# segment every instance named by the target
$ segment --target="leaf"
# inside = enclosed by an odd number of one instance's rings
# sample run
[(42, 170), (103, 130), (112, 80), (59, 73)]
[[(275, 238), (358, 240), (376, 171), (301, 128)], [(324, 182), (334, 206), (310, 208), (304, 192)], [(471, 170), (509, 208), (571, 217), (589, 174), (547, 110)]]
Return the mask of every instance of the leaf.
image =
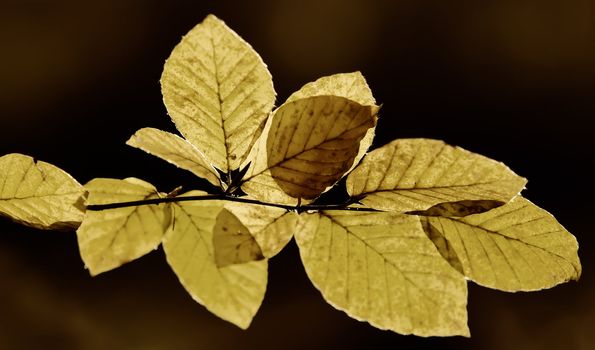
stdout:
[(549, 288), (569, 280), (578, 280), (581, 273), (581, 265), (577, 254), (578, 244), (575, 238), (555, 220), (553, 216), (522, 197), (517, 197), (510, 203), (484, 213), (459, 218), (453, 217), (420, 217), (426, 231), (431, 236), (443, 241), (442, 247), (447, 245), (451, 252), (449, 262), (459, 265), (459, 269), (470, 279), (481, 285), (505, 291), (528, 291)]
[(280, 252), (292, 238), (298, 222), (298, 216), (296, 212), (274, 207), (261, 205), (233, 202), (229, 202), (224, 205), (237, 219), (243, 223), (262, 251), (263, 256), (267, 258), (271, 258)]
[[(341, 178), (351, 166), (359, 150), (359, 143), (369, 129), (375, 125), (378, 106), (365, 106), (342, 97), (332, 96), (316, 96), (287, 103), (274, 112), (266, 144), (266, 156), (262, 155), (257, 158), (246, 174), (242, 188), (245, 192), (254, 197), (266, 201), (282, 199), (280, 195), (274, 193), (275, 186), (291, 197), (310, 200), (315, 198)], [(270, 177), (276, 182), (277, 186), (272, 185)], [(257, 150), (261, 155), (263, 150)]]
[[(116, 268), (126, 263), (136, 259), (152, 251), (158, 247), (171, 219), (170, 211), (165, 203), (157, 205), (144, 205), (102, 210), (87, 210), (83, 221), (77, 232), (79, 247), (82, 258), (91, 275), (96, 275)], [(99, 178), (86, 183), (85, 188), (89, 194), (87, 205), (99, 205), (159, 198), (161, 196), (152, 185), (141, 180), (132, 178), (123, 180)]]
[[(366, 81), (360, 71), (350, 73), (341, 73), (323, 77), (320, 78), (303, 86), (299, 91), (295, 92), (287, 99), (286, 103), (296, 100), (313, 96), (330, 95), (343, 97), (354, 101), (362, 105), (371, 106), (376, 106), (376, 101)], [(358, 154), (355, 158), (352, 167), (348, 172), (356, 166), (366, 153), (372, 144), (375, 132), (375, 126), (369, 129), (360, 143)]]
[(337, 309), (342, 310), (355, 319), (366, 321), (378, 328), (391, 330), (403, 334), (413, 334), (423, 336), (469, 335), (466, 310), (467, 294), (466, 283), (463, 276), (450, 267), (425, 235), (419, 222), (414, 216), (390, 213), (371, 212), (323, 211), (319, 213), (302, 214), (295, 236), (307, 274), (326, 300)]
[(76, 228), (83, 219), (82, 200), (85, 192), (82, 186), (68, 174), (56, 166), (40, 161), (36, 161), (31, 157), (20, 154), (8, 154), (0, 158), (0, 215), (6, 216), (19, 223), (41, 229), (63, 229)]
[(506, 204), (504, 202), (489, 200), (464, 200), (460, 201), (440, 203), (433, 206), (426, 210), (412, 211), (407, 212), (407, 214), (429, 216), (463, 217), (469, 215), (482, 213)]
[(223, 208), (223, 203), (193, 201), (191, 202), (179, 202), (172, 205), (174, 209), (174, 220), (163, 240), (163, 244), (168, 262), (180, 280), (183, 286), (195, 300), (217, 316), (244, 329), (248, 327), (262, 302), (266, 288), (267, 278), (267, 260), (261, 260), (218, 268), (215, 262), (213, 243), (213, 231), (217, 217)]
[(162, 92), (167, 109), (177, 128), (187, 140), (197, 147), (214, 166), (227, 173), (238, 168), (246, 157), (252, 145), (258, 137), (275, 102), (275, 94), (271, 76), (261, 58), (250, 46), (220, 20), (212, 15), (208, 15), (204, 21), (192, 29), (174, 49), (165, 64), (161, 80)]
[(376, 209), (399, 212), (403, 212), (428, 209), (436, 204), (466, 200), (485, 200), (507, 202), (518, 194), (524, 187), (527, 181), (513, 172), (503, 164), (477, 154), (472, 153), (461, 148), (450, 146), (441, 141), (426, 139), (399, 139), (369, 153), (361, 163), (347, 178), (347, 190), (351, 196), (362, 197), (361, 203)]
[(205, 179), (215, 186), (220, 186), (220, 181), (218, 173), (212, 165), (207, 162), (204, 155), (193, 145), (184, 139), (178, 136), (158, 129), (150, 128), (144, 128), (137, 131), (126, 143), (130, 146), (141, 149), (150, 154), (161, 158), (178, 167), (189, 171), (197, 176)]
[(245, 263), (264, 259), (263, 254), (258, 244), (250, 232), (234, 214), (224, 208), (217, 214), (216, 222), (213, 231), (213, 242), (215, 262), (218, 267), (223, 267), (235, 264)]

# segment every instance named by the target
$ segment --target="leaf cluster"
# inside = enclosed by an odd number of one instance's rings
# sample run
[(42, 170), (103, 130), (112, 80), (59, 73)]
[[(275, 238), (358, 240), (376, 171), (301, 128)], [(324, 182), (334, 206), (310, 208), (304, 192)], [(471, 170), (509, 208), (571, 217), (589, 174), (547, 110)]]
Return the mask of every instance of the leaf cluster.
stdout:
[[(109, 271), (146, 254), (162, 245), (168, 262), (190, 295), (214, 314), (242, 328), (248, 327), (262, 302), (267, 284), (267, 263), (294, 237), (308, 276), (329, 303), (354, 318), (397, 333), (425, 336), (469, 335), (467, 324), (467, 281), (505, 291), (527, 291), (548, 288), (579, 277), (581, 270), (576, 239), (549, 214), (519, 195), (527, 181), (501, 163), (434, 139), (399, 139), (369, 152), (380, 110), (363, 76), (358, 72), (323, 77), (302, 87), (276, 109), (272, 77), (258, 54), (220, 20), (211, 15), (182, 38), (165, 63), (161, 81), (164, 103), (181, 136), (151, 128), (140, 129), (126, 143), (186, 170), (220, 188), (220, 194), (198, 191), (162, 193), (148, 182), (138, 179), (94, 179), (83, 186), (59, 168), (17, 153), (0, 157), (0, 213), (24, 224), (47, 229), (76, 228), (81, 257), (92, 275)], [(316, 199), (345, 177), (348, 202), (322, 205)]]

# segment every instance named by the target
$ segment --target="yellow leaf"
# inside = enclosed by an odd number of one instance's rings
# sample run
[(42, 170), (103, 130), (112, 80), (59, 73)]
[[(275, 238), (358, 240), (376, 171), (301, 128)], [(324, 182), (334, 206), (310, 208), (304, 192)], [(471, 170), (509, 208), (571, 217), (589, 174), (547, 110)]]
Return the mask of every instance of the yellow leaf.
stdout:
[[(375, 125), (378, 106), (365, 106), (342, 97), (334, 96), (315, 96), (283, 104), (273, 115), (266, 141), (266, 153), (262, 152), (262, 143), (256, 149), (257, 155), (244, 178), (243, 190), (250, 195), (261, 200), (268, 201), (274, 200), (281, 203), (296, 202), (284, 200), (275, 188), (279, 188), (290, 197), (310, 200), (315, 198), (341, 178), (352, 165), (359, 150), (359, 143), (369, 129)], [(276, 182), (276, 186), (272, 185), (271, 178)]]
[(267, 261), (263, 260), (231, 265), (224, 267), (218, 267), (215, 260), (213, 242), (213, 230), (216, 223), (216, 219), (223, 207), (222, 202), (206, 201), (177, 202), (172, 205), (174, 209), (174, 218), (170, 227), (163, 240), (163, 245), (168, 262), (185, 288), (195, 300), (217, 316), (244, 329), (248, 327), (261, 304), (265, 293), (267, 281)]
[(527, 181), (513, 172), (503, 164), (477, 154), (472, 153), (461, 148), (447, 145), (442, 141), (426, 139), (399, 139), (369, 153), (356, 169), (347, 177), (347, 190), (351, 196), (363, 197), (362, 203), (372, 208), (398, 212), (425, 210), (439, 203), (467, 200), (487, 200), (507, 202), (518, 194), (524, 187)]
[(298, 216), (295, 212), (275, 207), (234, 202), (229, 202), (224, 205), (237, 219), (243, 223), (260, 248), (264, 257), (271, 258), (280, 252), (292, 238), (298, 221)]
[(418, 220), (413, 216), (392, 213), (368, 212), (324, 211), (319, 213), (303, 214), (295, 234), (304, 266), (309, 277), (330, 304), (358, 320), (365, 321), (378, 328), (391, 330), (403, 334), (413, 334), (423, 336), (469, 335), (466, 310), (467, 295), (466, 282), (462, 275), (449, 266), (426, 236)]
[(247, 155), (251, 147), (259, 135), (274, 104), (275, 94), (271, 76), (261, 58), (250, 46), (220, 20), (210, 14), (206, 19), (191, 30), (174, 49), (165, 64), (161, 80), (164, 101), (168, 111), (177, 128), (185, 138), (205, 154), (210, 163), (227, 173), (238, 168)]
[[(83, 221), (77, 232), (80, 254), (91, 275), (96, 275), (116, 268), (126, 263), (136, 259), (150, 252), (158, 247), (171, 219), (170, 211), (166, 203), (157, 205), (144, 205), (102, 210), (87, 210)], [(161, 197), (152, 185), (141, 180), (132, 178), (123, 180), (101, 178), (90, 181), (85, 187), (89, 194), (86, 205), (97, 205), (153, 199)]]
[[(375, 106), (376, 102), (371, 90), (361, 72), (357, 71), (352, 73), (341, 73), (323, 77), (320, 78), (303, 86), (300, 90), (294, 93), (287, 99), (286, 103), (296, 100), (313, 96), (328, 95), (340, 96), (354, 101), (362, 105), (371, 106)], [(366, 153), (372, 144), (375, 133), (375, 126), (369, 129), (360, 143), (358, 154), (356, 157), (350, 170), (356, 166)]]
[(508, 204), (489, 211), (460, 218), (452, 217), (420, 217), (427, 233), (437, 244), (440, 252), (449, 251), (447, 260), (456, 265), (470, 279), (484, 286), (507, 291), (528, 291), (548, 288), (572, 279), (577, 280), (581, 273), (581, 265), (577, 254), (578, 246), (576, 239), (547, 212), (522, 197), (517, 197)]
[(48, 163), (36, 161), (31, 157), (20, 154), (8, 154), (0, 158), (0, 214), (8, 217), (19, 223), (42, 229), (65, 229), (77, 227), (82, 220), (84, 213), (82, 209), (82, 198), (85, 192), (83, 188), (77, 181), (64, 171)]
[(226, 209), (222, 209), (217, 216), (215, 225), (213, 229), (213, 246), (216, 265), (219, 267), (223, 267), (235, 264), (240, 264), (264, 259), (263, 254), (258, 244), (250, 232), (235, 215)]
[(206, 161), (204, 154), (193, 145), (184, 139), (178, 136), (158, 129), (150, 128), (144, 128), (137, 131), (127, 142), (128, 145), (141, 149), (148, 153), (163, 159), (170, 163), (175, 165), (180, 168), (187, 170), (198, 176), (207, 180), (212, 184), (216, 186), (220, 186), (219, 175), (213, 166)]

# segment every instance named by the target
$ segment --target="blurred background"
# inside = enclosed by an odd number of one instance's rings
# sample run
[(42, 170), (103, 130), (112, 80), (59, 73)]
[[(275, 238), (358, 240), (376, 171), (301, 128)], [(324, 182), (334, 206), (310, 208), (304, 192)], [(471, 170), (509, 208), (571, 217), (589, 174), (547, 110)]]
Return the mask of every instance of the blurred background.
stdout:
[(414, 0), (384, 1), (345, 0), (219, 1), (16, 1), (0, 2), (0, 155), (17, 151), (60, 166), (83, 183), (94, 177), (142, 177), (166, 192), (181, 184), (197, 189), (205, 185), (185, 172), (123, 144), (139, 128), (149, 126), (174, 131), (161, 100), (159, 81), (163, 63), (182, 36), (210, 12), (222, 18), (260, 53), (274, 77), (279, 104), (300, 86), (323, 75), (362, 70), (382, 107), (375, 147), (400, 137), (438, 138), (504, 162), (530, 181), (524, 195), (553, 214), (579, 239), (584, 272), (579, 283), (568, 283), (546, 291), (531, 293), (504, 293), (469, 284), (469, 322), (473, 338), (421, 338), (382, 331), (352, 319), (326, 304), (307, 278), (293, 242), (270, 263), (270, 279), (266, 298), (250, 329), (245, 332), (213, 316), (191, 300), (165, 262), (161, 249), (116, 270), (91, 279), (80, 260), (74, 232), (48, 232), (25, 228), (0, 217), (0, 349), (269, 349), (368, 348), (382, 345), (403, 349), (593, 349), (595, 345), (595, 242), (591, 221), (595, 209), (593, 168), (595, 100), (595, 3), (591, 0), (494, 0), (449, 2)]

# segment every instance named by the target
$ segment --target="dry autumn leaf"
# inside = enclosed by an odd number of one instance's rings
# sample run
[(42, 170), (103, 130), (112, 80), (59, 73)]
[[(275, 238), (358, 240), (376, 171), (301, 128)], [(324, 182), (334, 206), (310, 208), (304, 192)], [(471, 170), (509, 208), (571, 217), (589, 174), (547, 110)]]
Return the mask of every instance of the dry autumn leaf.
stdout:
[(426, 236), (418, 220), (413, 216), (389, 213), (361, 213), (345, 211), (324, 211), (300, 215), (300, 224), (295, 235), (308, 276), (330, 304), (359, 320), (366, 321), (378, 328), (389, 329), (402, 334), (413, 334), (423, 336), (469, 335), (466, 310), (467, 296), (466, 282), (463, 276), (450, 267)]
[(262, 251), (260, 247), (247, 227), (232, 213), (228, 209), (223, 208), (216, 217), (216, 222), (213, 229), (213, 246), (215, 262), (218, 267), (223, 267), (235, 264), (240, 264), (264, 259)]
[(230, 202), (225, 204), (225, 208), (229, 211), (246, 227), (248, 231), (260, 248), (264, 257), (271, 258), (280, 252), (292, 238), (298, 221), (298, 214), (294, 211), (289, 211), (285, 209), (255, 204), (238, 203)]
[(169, 114), (184, 137), (206, 155), (208, 161), (225, 173), (237, 169), (248, 154), (251, 147), (258, 137), (266, 119), (274, 104), (276, 94), (273, 87), (272, 78), (261, 58), (247, 43), (215, 16), (209, 15), (205, 20), (190, 31), (174, 49), (165, 64), (161, 80), (163, 98)]
[(398, 212), (425, 210), (439, 203), (469, 200), (489, 200), (507, 202), (518, 194), (524, 187), (527, 181), (513, 172), (503, 164), (461, 148), (450, 146), (441, 141), (426, 139), (399, 139), (369, 153), (360, 164), (347, 178), (347, 189), (350, 196), (362, 197), (361, 202), (367, 206), (377, 209)]
[[(217, 217), (223, 208), (223, 203), (219, 202), (180, 202), (172, 205), (174, 214), (171, 225), (163, 240), (163, 245), (168, 262), (184, 287), (193, 298), (215, 315), (244, 329), (248, 327), (262, 302), (266, 288), (268, 263), (264, 260), (218, 267), (216, 263), (213, 242), (213, 232)], [(199, 192), (190, 192), (185, 195), (195, 195)]]
[(163, 159), (170, 163), (175, 165), (180, 168), (187, 170), (198, 176), (207, 180), (212, 184), (219, 187), (221, 184), (218, 173), (212, 165), (207, 162), (204, 154), (188, 141), (176, 135), (158, 129), (148, 128), (143, 128), (135, 133), (127, 142), (128, 145), (141, 149), (148, 153)]
[(343, 97), (333, 96), (315, 96), (289, 102), (280, 107), (273, 115), (266, 143), (266, 155), (261, 153), (260, 159), (256, 160), (245, 175), (242, 189), (251, 196), (263, 200), (271, 199), (271, 186), (266, 183), (272, 178), (283, 192), (294, 198), (312, 200), (341, 178), (352, 165), (359, 151), (359, 143), (369, 129), (375, 125), (378, 108), (374, 106), (365, 106)]
[(76, 228), (83, 219), (82, 198), (85, 192), (83, 188), (77, 181), (64, 171), (48, 163), (35, 160), (31, 157), (20, 154), (8, 154), (0, 158), (0, 215), (6, 216), (22, 224), (41, 229), (61, 229)]
[(527, 291), (545, 289), (570, 280), (578, 280), (581, 273), (581, 265), (577, 254), (578, 244), (575, 238), (555, 220), (553, 216), (522, 197), (517, 197), (508, 204), (484, 213), (460, 217), (421, 216), (420, 218), (426, 231), (449, 262), (466, 276), (481, 285), (506, 291)]
[[(103, 272), (111, 270), (140, 257), (152, 251), (158, 247), (171, 219), (169, 209), (166, 204), (131, 206), (97, 211), (93, 210), (87, 210), (83, 221), (77, 232), (78, 242), (81, 256), (92, 276)], [(160, 198), (160, 195), (152, 185), (139, 179), (131, 178), (123, 180), (98, 178), (86, 183), (85, 188), (88, 192), (87, 206), (118, 203)]]

